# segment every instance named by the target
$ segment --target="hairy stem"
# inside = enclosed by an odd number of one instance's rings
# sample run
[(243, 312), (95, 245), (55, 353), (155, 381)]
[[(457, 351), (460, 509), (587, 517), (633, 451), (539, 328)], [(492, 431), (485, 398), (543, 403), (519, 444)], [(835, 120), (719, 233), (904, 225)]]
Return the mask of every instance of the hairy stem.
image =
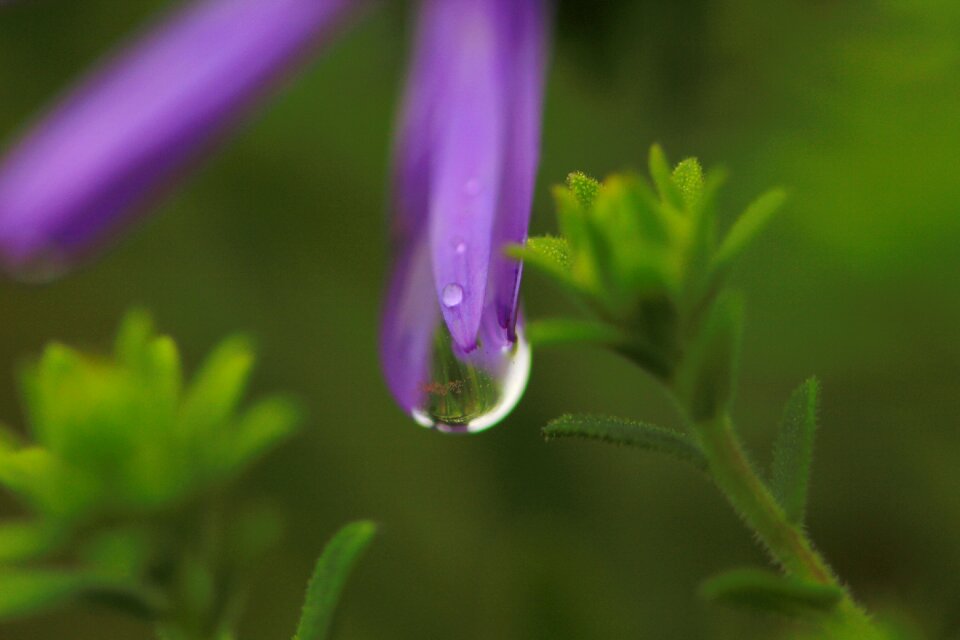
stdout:
[(750, 462), (727, 415), (715, 420), (695, 425), (708, 463), (708, 473), (736, 511), (786, 573), (822, 584), (841, 587), (845, 593), (843, 599), (823, 623), (832, 636), (861, 638), (865, 640), (884, 638), (883, 634), (876, 629), (867, 613), (855, 603), (847, 589), (841, 584), (824, 559), (815, 549), (805, 532), (787, 519), (786, 515)]

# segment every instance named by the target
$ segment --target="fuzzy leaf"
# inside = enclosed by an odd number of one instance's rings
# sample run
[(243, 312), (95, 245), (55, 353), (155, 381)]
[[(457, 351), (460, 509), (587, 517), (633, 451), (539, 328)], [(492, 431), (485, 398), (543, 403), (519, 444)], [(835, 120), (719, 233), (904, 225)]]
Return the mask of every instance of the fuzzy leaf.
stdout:
[(570, 246), (565, 238), (550, 236), (530, 237), (525, 245), (514, 245), (507, 248), (507, 254), (515, 259), (522, 260), (528, 265), (555, 279), (562, 281), (569, 281), (572, 261)]
[(735, 389), (743, 319), (743, 305), (738, 295), (726, 294), (715, 302), (684, 364), (682, 387), (688, 399), (692, 418), (696, 423), (714, 419), (728, 411), (732, 403)]
[(301, 617), (294, 640), (323, 640), (327, 636), (339, 596), (352, 569), (376, 533), (376, 525), (368, 521), (359, 521), (347, 525), (340, 530), (327, 545), (318, 561), (308, 587)]
[(7, 522), (0, 525), (0, 564), (12, 564), (34, 559), (41, 557), (54, 549), (60, 541), (60, 537), (55, 529), (50, 526), (35, 522)]
[(61, 475), (60, 465), (48, 451), (39, 447), (28, 447), (19, 450), (0, 449), (0, 483), (11, 491), (34, 501), (43, 502), (52, 497), (50, 493), (51, 487)]
[(777, 613), (790, 616), (800, 616), (811, 613), (830, 611), (841, 599), (844, 593), (839, 587), (815, 583), (773, 573), (767, 570), (750, 568), (738, 568), (707, 579), (701, 586), (700, 593), (705, 599), (734, 607), (751, 609), (756, 611)]
[(682, 433), (650, 424), (617, 417), (586, 415), (572, 415), (568, 414), (551, 421), (542, 431), (547, 441), (567, 437), (577, 437), (637, 448), (668, 455), (691, 464), (702, 471), (708, 466), (706, 460), (698, 445)]
[(77, 596), (89, 585), (90, 581), (87, 575), (49, 570), (18, 570), (2, 569), (0, 573), (0, 620), (20, 617), (58, 606)]
[(694, 208), (703, 196), (705, 182), (703, 170), (697, 158), (688, 158), (679, 163), (672, 173), (672, 180), (677, 187), (688, 210)]
[(547, 346), (577, 343), (608, 346), (617, 346), (626, 342), (626, 338), (620, 330), (610, 325), (596, 321), (559, 318), (534, 321), (527, 326), (527, 336), (531, 343), (540, 346)]
[(716, 277), (726, 272), (733, 263), (762, 231), (773, 217), (781, 208), (786, 199), (786, 192), (780, 189), (775, 189), (765, 193), (752, 202), (731, 228), (712, 259), (711, 268)]
[(548, 236), (530, 237), (525, 248), (530, 252), (542, 256), (544, 261), (548, 261), (556, 265), (556, 268), (565, 271), (569, 271), (571, 264), (570, 246), (566, 239), (560, 237)]
[(606, 297), (613, 309), (631, 309), (637, 297), (666, 290), (678, 277), (679, 266), (668, 246), (667, 223), (664, 219), (659, 203), (649, 203), (642, 181), (623, 176), (612, 176), (606, 180), (595, 202), (590, 218), (597, 235), (601, 240), (597, 243), (598, 251), (605, 251), (596, 261), (601, 266)]
[(790, 522), (799, 523), (803, 521), (809, 482), (810, 468), (812, 461), (820, 391), (820, 386), (817, 378), (810, 378), (794, 391), (787, 403), (774, 449), (771, 484), (771, 490), (783, 508)]
[(583, 250), (587, 241), (586, 220), (585, 210), (577, 199), (576, 195), (568, 188), (561, 186), (555, 186), (552, 190), (557, 211), (558, 226), (562, 236), (569, 244), (572, 252), (577, 252)]
[(122, 321), (114, 345), (115, 354), (118, 361), (131, 365), (141, 360), (149, 342), (154, 334), (154, 325), (151, 317), (144, 309), (134, 309), (127, 312)]
[(210, 354), (200, 370), (196, 375), (186, 395), (181, 411), (181, 419), (184, 426), (199, 438), (216, 437), (208, 430), (215, 429), (228, 421), (234, 412), (247, 384), (254, 360), (253, 350), (250, 341), (242, 336), (235, 336), (225, 340)]
[(581, 206), (585, 210), (589, 210), (592, 206), (600, 190), (600, 183), (594, 179), (581, 172), (572, 172), (567, 177), (567, 186), (574, 195)]
[(275, 397), (262, 400), (246, 411), (239, 421), (234, 434), (226, 440), (230, 448), (224, 457), (223, 462), (228, 463), (230, 467), (240, 466), (255, 458), (294, 432), (301, 417), (300, 411), (294, 402), (283, 398)]
[[(588, 212), (580, 203), (572, 189), (557, 186), (553, 191), (557, 208), (558, 225), (563, 236), (569, 245), (570, 268), (568, 272), (554, 269), (552, 275), (560, 282), (568, 287), (578, 296), (587, 292), (600, 293), (602, 289), (601, 281), (605, 273), (605, 265), (610, 253), (603, 236)], [(538, 262), (535, 266), (552, 266), (552, 261), (546, 265)]]
[(678, 211), (682, 211), (684, 207), (684, 200), (680, 190), (674, 181), (672, 172), (669, 163), (663, 150), (660, 146), (655, 144), (651, 147), (649, 155), (649, 170), (660, 197), (666, 204)]

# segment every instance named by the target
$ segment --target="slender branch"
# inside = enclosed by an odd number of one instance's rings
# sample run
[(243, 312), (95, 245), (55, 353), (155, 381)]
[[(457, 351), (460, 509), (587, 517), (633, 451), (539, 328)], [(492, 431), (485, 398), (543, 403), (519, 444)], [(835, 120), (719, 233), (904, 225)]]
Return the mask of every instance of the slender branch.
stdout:
[(727, 418), (723, 417), (716, 421), (697, 425), (702, 447), (707, 457), (710, 473), (715, 482), (744, 520), (756, 533), (775, 559), (788, 573), (823, 584), (836, 584), (836, 578), (821, 556), (814, 550), (804, 534), (799, 528), (789, 523), (784, 512), (764, 483), (755, 472)]
[(695, 425), (708, 463), (708, 472), (720, 490), (740, 516), (786, 573), (822, 584), (840, 587), (844, 592), (843, 599), (824, 622), (825, 628), (837, 634), (844, 633), (866, 640), (884, 638), (883, 634), (873, 625), (869, 616), (854, 600), (844, 585), (840, 584), (836, 576), (801, 528), (791, 523), (782, 509), (752, 466), (727, 415), (716, 420)]

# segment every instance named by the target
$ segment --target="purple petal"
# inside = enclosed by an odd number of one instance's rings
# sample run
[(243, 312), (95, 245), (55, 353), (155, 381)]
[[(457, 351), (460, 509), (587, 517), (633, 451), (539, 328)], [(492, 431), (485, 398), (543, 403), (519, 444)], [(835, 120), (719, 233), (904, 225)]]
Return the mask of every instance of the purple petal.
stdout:
[(175, 14), (86, 81), (26, 137), (0, 167), (0, 253), (6, 265), (18, 270), (43, 261), (69, 259), (86, 249), (125, 218), (190, 158), (248, 106), (278, 75), (323, 40), (357, 0), (202, 0)]
[(471, 350), (477, 341), (484, 304), (502, 166), (505, 97), (504, 52), (498, 0), (443, 0), (429, 4), (443, 16), (435, 22), (442, 29), (443, 55), (440, 61), (445, 77), (431, 131), (433, 150), (430, 179), (429, 229), (436, 291), (445, 321), (456, 344), (465, 350)]
[(513, 408), (523, 389), (529, 369), (529, 350), (515, 332), (519, 268), (501, 255), (504, 244), (525, 241), (538, 155), (546, 25), (543, 0), (427, 0), (422, 3), (416, 49), (397, 138), (393, 220), (394, 239), (398, 253), (384, 315), (381, 350), (388, 384), (401, 405), (421, 423), (446, 432), (472, 432), (491, 426)]
[(417, 30), (418, 42), (411, 68), (395, 137), (393, 186), (394, 198), (391, 226), (395, 242), (402, 244), (421, 231), (426, 220), (429, 206), (429, 178), (431, 142), (431, 123), (436, 114), (436, 106), (443, 91), (444, 70), (441, 62), (444, 56), (442, 39), (443, 25), (438, 23), (443, 13), (438, 11), (422, 11), (419, 15)]
[(539, 156), (547, 38), (546, 8), (541, 0), (507, 2), (512, 12), (508, 42), (511, 48), (509, 53), (507, 101), (507, 131), (500, 199), (488, 285), (497, 323), (513, 340), (517, 316), (519, 288), (522, 265), (504, 254), (502, 248), (510, 244), (521, 244), (526, 242)]
[(421, 406), (425, 383), (429, 380), (434, 337), (436, 330), (440, 323), (440, 316), (432, 286), (432, 270), (426, 238), (422, 238), (405, 247), (395, 261), (382, 322), (380, 353), (388, 387), (402, 408), (408, 413)]

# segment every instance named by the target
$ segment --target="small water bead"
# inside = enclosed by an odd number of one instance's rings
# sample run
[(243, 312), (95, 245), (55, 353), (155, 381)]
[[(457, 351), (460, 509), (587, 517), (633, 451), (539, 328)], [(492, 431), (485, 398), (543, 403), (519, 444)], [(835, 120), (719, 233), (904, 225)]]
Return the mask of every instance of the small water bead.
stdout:
[(466, 242), (460, 241), (455, 244), (455, 251), (457, 255), (462, 255), (467, 251), (467, 247)]
[(472, 178), (467, 180), (464, 186), (464, 191), (467, 195), (472, 197), (480, 194), (482, 187), (480, 180), (476, 178)]
[(410, 412), (413, 418), (419, 425), (447, 433), (475, 433), (494, 426), (510, 413), (522, 396), (529, 376), (531, 360), (530, 347), (519, 332), (517, 342), (487, 353), (480, 347), (470, 354), (457, 353), (445, 324), (441, 322), (434, 340), (434, 350), (431, 361), (429, 376), (422, 385), (423, 398), (421, 404)]
[(464, 293), (463, 288), (458, 284), (452, 283), (446, 285), (441, 292), (441, 300), (444, 306), (448, 308), (456, 307), (458, 305), (463, 301)]

